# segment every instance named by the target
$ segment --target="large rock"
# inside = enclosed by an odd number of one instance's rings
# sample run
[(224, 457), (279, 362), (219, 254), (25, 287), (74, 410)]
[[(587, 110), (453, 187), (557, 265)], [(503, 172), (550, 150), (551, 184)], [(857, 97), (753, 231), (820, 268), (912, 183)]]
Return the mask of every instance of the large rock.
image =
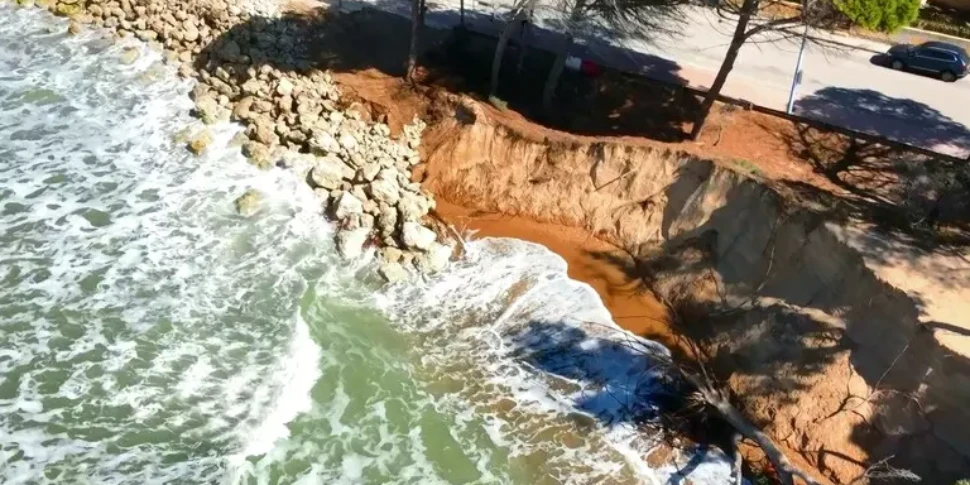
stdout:
[(398, 211), (393, 206), (389, 206), (385, 204), (381, 204), (379, 207), (379, 214), (377, 218), (377, 226), (380, 231), (382, 236), (390, 236), (395, 232), (398, 220), (399, 220)]
[(288, 79), (284, 78), (279, 81), (277, 86), (276, 91), (280, 96), (289, 96), (293, 93), (294, 87), (293, 83)]
[(198, 116), (205, 124), (209, 125), (218, 123), (224, 121), (228, 118), (228, 112), (219, 103), (216, 97), (212, 96), (210, 93), (199, 97), (195, 100), (196, 112)]
[(345, 179), (349, 179), (353, 177), (354, 173), (353, 169), (348, 166), (335, 156), (330, 155), (318, 159), (310, 174), (311, 179), (316, 186), (330, 190), (338, 188)]
[(212, 136), (210, 131), (206, 129), (194, 135), (188, 142), (188, 147), (191, 152), (197, 155), (202, 154), (212, 142)]
[(428, 250), (427, 256), (430, 266), (431, 271), (436, 272), (442, 271), (448, 267), (453, 251), (453, 247), (435, 242)]
[(267, 170), (273, 166), (272, 159), (272, 155), (270, 150), (267, 146), (257, 142), (250, 141), (242, 145), (242, 153), (252, 164), (262, 169)]
[(402, 225), (401, 234), (401, 239), (404, 245), (410, 249), (416, 249), (425, 251), (431, 248), (437, 237), (435, 232), (415, 222), (406, 222)]
[(340, 148), (339, 144), (332, 134), (321, 130), (316, 130), (309, 142), (309, 146), (314, 153), (321, 155), (325, 155), (339, 152)]
[(249, 217), (255, 214), (259, 211), (259, 206), (262, 198), (260, 193), (253, 189), (248, 189), (244, 194), (235, 200), (235, 206), (238, 213), (245, 217)]
[(405, 280), (407, 279), (409, 275), (406, 269), (399, 262), (383, 262), (378, 269), (378, 273), (389, 283), (394, 283)]
[(346, 259), (354, 259), (359, 257), (363, 251), (363, 247), (367, 240), (369, 235), (369, 230), (365, 228), (359, 228), (361, 229), (343, 230), (337, 233), (336, 240), (337, 248), (342, 257)]
[(337, 201), (334, 213), (335, 218), (338, 220), (344, 220), (352, 216), (360, 216), (363, 212), (363, 205), (362, 201), (349, 192), (343, 192)]
[(406, 221), (418, 221), (427, 214), (430, 209), (430, 205), (428, 201), (424, 196), (410, 192), (402, 191), (400, 199), (397, 205), (401, 218)]
[(249, 120), (254, 118), (255, 114), (251, 111), (255, 98), (252, 96), (246, 96), (237, 102), (233, 108), (232, 112), (235, 119), (242, 120)]
[(392, 206), (398, 203), (401, 195), (399, 186), (394, 182), (384, 179), (376, 179), (369, 186), (370, 195), (373, 200), (379, 203), (383, 203)]
[(219, 56), (224, 60), (231, 62), (236, 62), (236, 59), (240, 57), (241, 53), (241, 48), (235, 41), (229, 40), (222, 44), (221, 48), (217, 51)]
[(123, 51), (120, 59), (122, 64), (129, 65), (133, 64), (139, 58), (140, 54), (140, 50), (136, 47), (126, 47)]

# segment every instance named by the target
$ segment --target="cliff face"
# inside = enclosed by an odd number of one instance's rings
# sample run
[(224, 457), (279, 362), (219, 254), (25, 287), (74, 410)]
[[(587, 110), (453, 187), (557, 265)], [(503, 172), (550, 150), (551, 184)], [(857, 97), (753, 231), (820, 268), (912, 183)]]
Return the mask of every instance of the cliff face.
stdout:
[[(926, 294), (916, 295), (880, 278), (889, 274), (885, 248), (866, 246), (867, 227), (853, 219), (836, 222), (793, 198), (783, 188), (741, 174), (718, 163), (655, 147), (596, 142), (553, 132), (528, 134), (493, 119), (488, 110), (473, 102), (451, 99), (437, 114), (425, 136), (425, 186), (442, 198), (464, 206), (583, 228), (630, 251), (637, 259), (636, 267), (626, 268), (647, 279), (660, 294), (688, 291), (707, 303), (712, 315), (680, 331), (702, 338), (716, 366), (740, 399), (744, 411), (777, 441), (802, 457), (835, 482), (844, 483), (862, 471), (866, 464), (893, 455), (892, 464), (921, 474), (924, 483), (949, 484), (970, 475), (970, 363), (952, 333), (942, 334), (926, 322)], [(944, 322), (945, 328), (964, 328), (966, 322)]]

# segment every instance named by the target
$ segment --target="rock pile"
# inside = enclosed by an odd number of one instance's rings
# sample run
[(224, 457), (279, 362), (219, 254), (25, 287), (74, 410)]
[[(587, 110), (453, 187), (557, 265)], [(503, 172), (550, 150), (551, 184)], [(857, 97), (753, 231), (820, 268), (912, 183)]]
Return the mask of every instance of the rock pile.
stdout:
[[(166, 62), (178, 64), (180, 75), (199, 79), (191, 94), (195, 104), (194, 114), (207, 125), (232, 119), (245, 125), (245, 139), (238, 141), (245, 156), (259, 168), (282, 166), (295, 170), (317, 193), (323, 211), (336, 220), (339, 228), (336, 238), (338, 249), (345, 258), (357, 258), (368, 244), (376, 246), (383, 261), (379, 272), (391, 282), (407, 277), (409, 267), (424, 273), (442, 270), (451, 258), (452, 247), (424, 221), (435, 206), (434, 199), (409, 177), (412, 170), (420, 161), (417, 150), (424, 124), (417, 120), (405, 128), (400, 139), (394, 139), (387, 124), (369, 121), (366, 110), (342, 104), (338, 88), (329, 74), (312, 68), (306, 48), (317, 33), (298, 19), (266, 17), (277, 14), (272, 0), (249, 0), (248, 7), (226, 0), (38, 0), (36, 4), (78, 22), (112, 29), (121, 37), (134, 36), (164, 50)], [(202, 154), (211, 139), (206, 130), (188, 140), (189, 150)], [(252, 197), (242, 197), (239, 211), (251, 214)], [(121, 62), (131, 64), (137, 59), (137, 51), (125, 50)]]

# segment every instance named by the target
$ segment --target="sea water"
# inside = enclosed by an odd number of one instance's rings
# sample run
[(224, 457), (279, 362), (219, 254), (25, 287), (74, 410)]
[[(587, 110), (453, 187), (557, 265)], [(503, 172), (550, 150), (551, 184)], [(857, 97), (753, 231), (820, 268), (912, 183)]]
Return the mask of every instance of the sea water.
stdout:
[[(539, 246), (515, 240), (487, 239), (470, 243), (463, 258), (441, 275), (386, 287), (375, 277), (372, 254), (352, 263), (341, 260), (333, 249), (333, 231), (309, 189), (282, 168), (263, 172), (246, 163), (229, 141), (240, 128), (230, 124), (212, 127), (215, 141), (201, 157), (184, 149), (186, 135), (204, 128), (189, 117), (188, 84), (161, 63), (160, 55), (135, 42), (115, 44), (94, 30), (68, 37), (65, 24), (42, 11), (0, 3), (0, 484), (273, 484), (494, 483), (537, 484), (727, 483), (728, 467), (719, 451), (699, 449), (660, 469), (649, 469), (644, 459), (657, 438), (639, 429), (633, 418), (650, 414), (659, 379), (649, 354), (666, 350), (618, 330), (594, 290), (567, 278), (565, 261)], [(251, 187), (263, 195), (258, 215), (245, 219), (234, 212), (233, 200)], [(119, 62), (126, 44), (142, 51), (134, 65)]]

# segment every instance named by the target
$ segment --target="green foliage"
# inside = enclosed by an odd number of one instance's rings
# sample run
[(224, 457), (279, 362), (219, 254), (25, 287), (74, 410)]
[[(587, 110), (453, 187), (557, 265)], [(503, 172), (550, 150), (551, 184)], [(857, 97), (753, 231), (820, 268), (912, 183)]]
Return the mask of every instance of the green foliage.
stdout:
[(920, 0), (835, 0), (834, 4), (850, 21), (859, 26), (869, 30), (884, 32), (892, 32), (911, 24), (917, 19), (920, 9)]
[(962, 479), (958, 481), (953, 485), (970, 485), (970, 479)]

